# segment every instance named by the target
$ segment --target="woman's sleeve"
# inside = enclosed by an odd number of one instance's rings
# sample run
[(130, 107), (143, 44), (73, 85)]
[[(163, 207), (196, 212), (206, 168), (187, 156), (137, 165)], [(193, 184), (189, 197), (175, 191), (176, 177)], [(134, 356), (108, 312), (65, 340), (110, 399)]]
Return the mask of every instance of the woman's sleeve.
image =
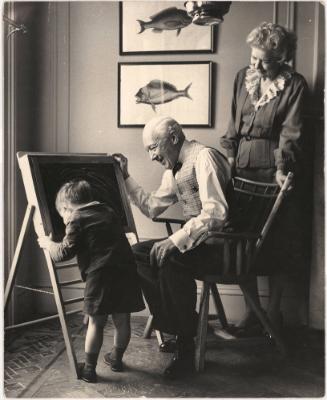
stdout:
[(235, 121), (237, 105), (237, 93), (238, 83), (240, 78), (240, 74), (238, 73), (235, 78), (234, 82), (233, 91), (233, 95), (231, 107), (231, 115), (227, 131), (225, 135), (221, 137), (220, 142), (221, 146), (226, 149), (227, 157), (236, 157), (239, 141), (239, 137), (236, 131), (235, 125)]
[(282, 173), (287, 173), (289, 169), (293, 170), (295, 165), (301, 160), (303, 150), (301, 145), (304, 127), (303, 118), (304, 111), (307, 93), (307, 84), (302, 76), (299, 81), (294, 83), (294, 87), (290, 95), (284, 120), (282, 124), (282, 127), (279, 139), (279, 147), (274, 151), (275, 159), (275, 164), (278, 170), (284, 171)]

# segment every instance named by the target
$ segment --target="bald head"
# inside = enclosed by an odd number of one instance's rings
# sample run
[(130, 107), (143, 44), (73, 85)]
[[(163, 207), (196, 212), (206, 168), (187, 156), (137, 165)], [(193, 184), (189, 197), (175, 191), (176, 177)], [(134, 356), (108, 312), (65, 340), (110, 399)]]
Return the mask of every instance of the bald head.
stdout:
[(150, 120), (145, 126), (143, 132), (143, 142), (145, 150), (149, 152), (151, 160), (160, 162), (166, 169), (172, 169), (177, 161), (181, 147), (182, 147), (185, 137), (182, 128), (178, 122), (171, 117), (163, 116), (159, 116)]
[(150, 120), (145, 126), (143, 130), (143, 141), (145, 148), (151, 142), (156, 139), (161, 138), (169, 137), (173, 134), (180, 139), (185, 137), (182, 128), (178, 122), (172, 118), (167, 116), (157, 116)]

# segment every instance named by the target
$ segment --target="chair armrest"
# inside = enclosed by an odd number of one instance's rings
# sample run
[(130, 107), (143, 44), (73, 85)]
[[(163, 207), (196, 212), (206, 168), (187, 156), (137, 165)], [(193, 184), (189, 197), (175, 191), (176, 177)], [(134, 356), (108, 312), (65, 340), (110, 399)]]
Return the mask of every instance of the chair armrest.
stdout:
[(153, 222), (168, 223), (172, 223), (179, 224), (181, 225), (185, 223), (185, 221), (181, 219), (178, 219), (166, 217), (162, 217), (158, 218), (156, 217), (152, 219)]
[(213, 231), (209, 231), (208, 234), (208, 238), (213, 238), (232, 239), (236, 239), (253, 240), (258, 239), (262, 236), (261, 235), (257, 233), (247, 232), (235, 232)]
[(185, 223), (185, 221), (180, 219), (162, 217), (158, 218), (157, 219), (156, 217), (151, 220), (154, 222), (165, 223), (168, 236), (172, 235), (173, 233), (173, 231), (171, 227), (171, 224), (178, 224), (182, 227)]

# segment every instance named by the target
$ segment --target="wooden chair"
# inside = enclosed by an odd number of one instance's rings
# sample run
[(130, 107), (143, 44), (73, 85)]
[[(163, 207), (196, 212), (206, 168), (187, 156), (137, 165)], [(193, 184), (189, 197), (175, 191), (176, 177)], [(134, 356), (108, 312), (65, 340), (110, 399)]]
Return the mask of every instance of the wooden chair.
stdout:
[[(255, 302), (252, 295), (244, 284), (244, 280), (252, 275), (261, 276), (260, 267), (254, 270), (256, 260), (263, 243), (282, 203), (290, 187), (293, 175), (289, 173), (281, 190), (277, 184), (257, 182), (239, 178), (234, 178), (235, 205), (232, 219), (236, 221), (232, 232), (219, 231), (210, 231), (207, 243), (211, 246), (216, 246), (218, 252), (222, 252), (221, 265), (217, 265), (217, 274), (204, 276), (201, 280), (202, 286), (199, 308), (199, 321), (196, 341), (195, 366), (197, 371), (202, 371), (204, 367), (208, 321), (210, 291), (217, 314), (223, 329), (228, 329), (228, 324), (224, 308), (217, 287), (217, 283), (224, 284), (238, 284), (242, 290), (248, 303), (262, 324), (264, 328), (275, 342), (279, 350), (284, 354), (286, 353), (285, 345), (277, 329), (273, 325), (263, 310)], [(155, 222), (162, 222), (166, 224), (168, 235), (172, 232), (169, 223), (180, 223), (184, 221), (167, 218), (156, 218)], [(151, 316), (147, 325), (147, 337), (151, 329)]]

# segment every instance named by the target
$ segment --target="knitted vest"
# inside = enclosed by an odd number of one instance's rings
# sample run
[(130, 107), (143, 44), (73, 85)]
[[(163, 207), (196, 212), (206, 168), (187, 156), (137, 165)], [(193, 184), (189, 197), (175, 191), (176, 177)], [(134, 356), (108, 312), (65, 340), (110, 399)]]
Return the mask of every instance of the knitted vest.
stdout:
[(177, 195), (183, 209), (183, 213), (186, 220), (199, 215), (201, 211), (202, 207), (199, 195), (199, 186), (196, 178), (195, 167), (196, 160), (199, 153), (205, 146), (195, 141), (191, 141), (191, 145), (186, 152), (184, 161), (182, 166), (176, 178), (177, 189)]

